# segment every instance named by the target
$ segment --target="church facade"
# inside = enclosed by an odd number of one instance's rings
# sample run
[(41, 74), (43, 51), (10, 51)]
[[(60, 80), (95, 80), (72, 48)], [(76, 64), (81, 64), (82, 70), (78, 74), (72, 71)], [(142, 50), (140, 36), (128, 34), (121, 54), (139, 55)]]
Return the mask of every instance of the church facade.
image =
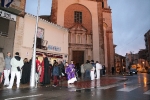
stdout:
[(68, 28), (69, 32), (68, 39), (68, 55), (68, 61), (74, 60), (75, 63), (77, 63), (81, 64), (86, 62), (86, 60), (91, 60), (98, 61), (102, 64), (106, 66), (108, 72), (110, 71), (112, 66), (114, 66), (114, 53), (113, 36), (112, 27), (111, 10), (109, 6), (108, 8), (107, 1), (108, 0), (52, 0), (52, 7), (50, 21), (63, 27)]

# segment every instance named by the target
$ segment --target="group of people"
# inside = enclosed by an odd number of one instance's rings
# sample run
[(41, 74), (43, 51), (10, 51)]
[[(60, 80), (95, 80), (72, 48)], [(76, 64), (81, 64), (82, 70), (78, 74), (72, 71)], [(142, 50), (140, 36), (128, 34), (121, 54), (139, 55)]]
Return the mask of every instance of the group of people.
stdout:
[[(76, 68), (73, 61), (71, 61), (70, 65), (67, 61), (64, 65), (61, 61), (57, 62), (55, 59), (53, 65), (50, 63), (46, 53), (43, 53), (42, 56), (43, 56), (43, 60), (40, 62), (37, 57), (36, 60), (36, 71), (35, 69), (36, 75), (36, 82), (41, 84), (41, 86), (49, 85), (52, 79), (53, 83), (52, 83), (54, 87), (55, 87), (60, 83), (58, 82), (63, 80), (63, 77), (67, 78), (68, 82), (68, 84), (72, 84), (76, 81), (77, 81), (78, 76), (76, 72)], [(3, 71), (4, 73), (4, 86), (7, 86), (7, 88), (12, 88), (12, 87), (14, 83), (15, 75), (16, 77), (16, 84), (18, 89), (20, 87), (20, 83), (25, 84), (30, 82), (30, 76), (32, 60), (28, 61), (28, 60), (26, 57), (24, 60), (19, 56), (19, 52), (16, 52), (14, 57), (12, 59), (10, 53), (7, 53), (7, 57), (5, 57), (5, 66)], [(92, 80), (96, 79), (100, 79), (101, 68), (102, 69), (103, 67), (97, 60), (95, 64), (93, 59), (92, 61), (91, 59), (91, 63), (88, 59), (86, 63), (81, 65), (80, 69), (81, 73), (81, 78), (84, 79), (88, 79)]]
[(18, 89), (20, 86), (21, 72), (21, 70), (24, 64), (23, 59), (19, 56), (19, 52), (16, 52), (14, 57), (12, 58), (11, 59), (11, 55), (8, 51), (7, 56), (5, 59), (5, 64), (3, 72), (4, 74), (4, 86), (6, 86), (8, 88), (12, 88), (14, 81), (16, 75), (16, 83)]
[(6, 57), (5, 58), (5, 63), (3, 67), (3, 75), (1, 75), (1, 82), (3, 81), (5, 87), (9, 88), (10, 89), (11, 89), (14, 83), (15, 77), (16, 75), (16, 85), (18, 89), (20, 87), (20, 83), (24, 84), (29, 83), (30, 79), (31, 65), (31, 59), (29, 62), (27, 58), (24, 59), (24, 60), (19, 56), (19, 52), (16, 52), (14, 57), (11, 58), (11, 53), (8, 52)]
[(105, 66), (102, 66), (97, 60), (95, 64), (93, 59), (92, 61), (91, 59), (91, 63), (88, 59), (86, 62), (86, 63), (81, 65), (81, 78), (83, 79), (87, 79), (85, 80), (89, 79), (93, 80), (96, 79), (100, 79), (101, 72), (102, 73), (104, 74), (104, 72), (102, 72), (104, 70), (101, 70), (105, 68)]
[(44, 53), (43, 55), (44, 59), (40, 65), (38, 58), (36, 61), (36, 66), (37, 64), (36, 69), (38, 74), (39, 73), (40, 78), (39, 79), (42, 86), (49, 84), (50, 84), (50, 80), (53, 80), (53, 85), (54, 87), (58, 86), (60, 80), (61, 82), (65, 76), (68, 80), (68, 84), (71, 84), (75, 82), (76, 81), (77, 81), (75, 73), (75, 65), (74, 65), (72, 60), (70, 64), (69, 65), (67, 61), (65, 64), (65, 65), (61, 62), (63, 61), (56, 62), (58, 61), (54, 60), (53, 65), (49, 63), (48, 59)]
[(43, 55), (43, 60), (40, 64), (40, 62), (37, 57), (36, 62), (36, 73), (38, 73), (39, 79), (40, 84), (41, 82), (41, 86), (44, 86), (50, 84), (50, 80), (53, 80), (53, 85), (54, 87), (58, 86), (60, 80), (61, 82), (65, 76), (68, 80), (68, 84), (75, 83), (73, 82), (77, 81), (75, 73), (75, 65), (74, 65), (72, 60), (70, 64), (69, 65), (67, 61), (64, 65), (62, 62), (63, 61), (56, 62), (58, 61), (54, 60), (53, 65), (51, 64), (50, 63), (48, 59), (48, 58), (44, 52)]
[[(42, 85), (41, 86), (49, 85), (52, 79), (53, 83), (51, 84), (56, 87), (59, 83), (60, 79), (61, 81), (63, 77), (69, 78), (68, 79), (68, 84), (73, 83), (76, 81), (77, 81), (75, 73), (75, 65), (74, 65), (72, 60), (70, 64), (69, 64), (66, 62), (65, 66), (61, 61), (57, 62), (55, 59), (53, 65), (51, 64), (50, 63), (48, 58), (45, 52), (41, 55), (43, 56), (43, 60), (40, 62), (37, 57), (36, 60), (36, 68), (35, 73), (36, 71), (36, 80), (34, 80), (38, 82)], [(16, 75), (16, 85), (18, 89), (20, 87), (20, 83), (25, 84), (30, 82), (30, 76), (32, 60), (28, 61), (28, 60), (26, 57), (24, 60), (19, 56), (19, 52), (16, 52), (14, 57), (11, 58), (11, 55), (8, 51), (7, 56), (6, 58), (5, 56), (5, 63), (3, 71), (3, 75), (2, 75), (4, 80), (3, 82), (5, 87), (9, 88), (10, 89), (12, 88), (14, 83), (15, 77)]]

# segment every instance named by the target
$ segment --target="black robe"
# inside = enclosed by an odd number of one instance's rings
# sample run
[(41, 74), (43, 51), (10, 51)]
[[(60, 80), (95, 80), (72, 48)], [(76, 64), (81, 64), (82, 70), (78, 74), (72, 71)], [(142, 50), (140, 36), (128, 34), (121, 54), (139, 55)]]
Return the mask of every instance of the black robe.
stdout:
[(30, 74), (31, 68), (30, 63), (26, 62), (26, 64), (25, 62), (22, 68), (22, 70), (21, 83), (24, 84), (31, 82), (30, 81)]
[(49, 65), (49, 61), (47, 57), (45, 57), (44, 60), (44, 75), (42, 84), (46, 85), (49, 84), (50, 84), (50, 70), (49, 72), (50, 68)]

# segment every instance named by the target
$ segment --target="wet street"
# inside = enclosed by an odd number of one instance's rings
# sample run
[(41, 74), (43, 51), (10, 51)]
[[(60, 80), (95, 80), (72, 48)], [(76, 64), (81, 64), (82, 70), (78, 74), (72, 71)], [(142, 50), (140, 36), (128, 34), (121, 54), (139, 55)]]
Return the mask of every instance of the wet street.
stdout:
[(0, 90), (0, 100), (150, 100), (150, 74), (142, 73), (139, 74), (131, 76), (117, 76), (101, 77), (101, 79), (100, 80), (90, 81), (82, 81), (82, 80), (77, 82), (73, 85), (69, 85), (69, 87), (66, 82), (65, 82), (59, 85), (61, 86), (55, 87), (50, 86), (46, 87), (40, 87), (32, 89), (28, 88), (22, 88), (18, 89), (14, 88), (12, 89), (8, 89), (4, 88)]

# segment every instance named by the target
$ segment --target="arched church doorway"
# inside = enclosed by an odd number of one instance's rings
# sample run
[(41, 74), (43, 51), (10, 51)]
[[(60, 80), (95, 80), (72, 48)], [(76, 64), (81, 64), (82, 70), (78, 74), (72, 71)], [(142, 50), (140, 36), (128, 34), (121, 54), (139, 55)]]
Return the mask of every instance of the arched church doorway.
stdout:
[(84, 51), (73, 51), (73, 60), (76, 67), (76, 71), (78, 74), (80, 78), (81, 74), (80, 68), (81, 64), (85, 63), (84, 62)]

